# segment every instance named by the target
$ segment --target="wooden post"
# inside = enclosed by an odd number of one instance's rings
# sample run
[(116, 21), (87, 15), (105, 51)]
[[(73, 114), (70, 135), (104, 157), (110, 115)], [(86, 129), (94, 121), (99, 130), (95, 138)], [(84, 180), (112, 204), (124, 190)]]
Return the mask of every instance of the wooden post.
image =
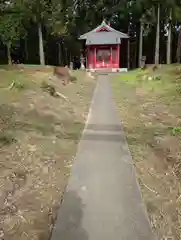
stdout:
[(87, 46), (86, 51), (86, 69), (90, 68), (88, 66), (88, 60), (89, 52), (89, 48)]
[(59, 67), (61, 64), (61, 44), (59, 40), (58, 42), (58, 61)]
[(119, 69), (120, 67), (120, 44), (118, 44), (117, 47), (117, 63)]
[[(129, 71), (130, 68), (130, 38), (128, 38), (127, 47), (127, 67)], [(130, 22), (127, 24), (129, 24), (128, 27), (128, 37), (130, 34)]]
[(142, 20), (140, 22), (140, 29), (139, 44), (139, 67), (141, 68), (142, 57), (143, 53), (143, 38), (144, 24)]
[(96, 46), (94, 49), (94, 69), (96, 66)]
[(112, 67), (112, 61), (113, 63), (112, 59), (113, 61), (112, 56), (112, 45), (110, 48), (110, 63)]
[(129, 71), (130, 67), (130, 39), (128, 39), (128, 43), (126, 44), (128, 44), (127, 49), (127, 67)]
[(81, 66), (81, 70), (84, 70), (85, 69), (84, 62), (84, 58), (83, 54), (81, 54), (80, 59)]

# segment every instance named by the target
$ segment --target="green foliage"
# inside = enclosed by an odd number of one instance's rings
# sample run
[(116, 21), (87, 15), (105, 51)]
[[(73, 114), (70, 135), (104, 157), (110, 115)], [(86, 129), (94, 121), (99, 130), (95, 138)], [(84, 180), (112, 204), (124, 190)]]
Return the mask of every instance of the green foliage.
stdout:
[(8, 88), (8, 90), (14, 89), (21, 90), (25, 89), (25, 85), (26, 86), (24, 82), (21, 82), (16, 80), (15, 82), (14, 80)]
[[(113, 27), (124, 32), (128, 31), (128, 25), (130, 28), (130, 34), (138, 39), (139, 35), (140, 20), (144, 23), (144, 30), (143, 35), (148, 36), (150, 33), (154, 39), (156, 23), (156, 11), (158, 4), (161, 4), (161, 34), (164, 39), (164, 26), (169, 20), (170, 9), (173, 9), (173, 24), (181, 20), (181, 15), (180, 0), (127, 0), (116, 0), (112, 1), (108, 0), (76, 0), (78, 1), (68, 0), (11, 0), (9, 5), (2, 0), (1, 9), (6, 9), (7, 14), (0, 15), (0, 36), (3, 43), (10, 48), (15, 46), (20, 39), (26, 37), (26, 29), (32, 26), (32, 22), (37, 25), (41, 26), (43, 30), (43, 37), (49, 36), (50, 34), (54, 36), (53, 39), (60, 41), (61, 40), (62, 48), (66, 46), (71, 56), (80, 54), (81, 43), (77, 43), (77, 39), (79, 35), (88, 31), (99, 24), (104, 19), (108, 22), (110, 22)], [(45, 44), (46, 41), (43, 39)], [(154, 46), (155, 41), (153, 41)]]
[(181, 127), (173, 127), (171, 131), (173, 135), (180, 134), (181, 132)]
[(7, 145), (9, 145), (15, 142), (16, 142), (16, 141), (15, 137), (11, 134), (7, 133), (2, 133), (4, 132), (0, 133), (0, 146)]
[(179, 83), (180, 84), (176, 84), (176, 90), (177, 94), (181, 95), (181, 84)]
[(66, 15), (65, 7), (61, 1), (54, 0), (53, 2), (52, 0), (51, 11), (48, 13), (47, 18), (47, 26), (49, 29), (51, 34), (57, 36), (65, 35), (67, 33), (68, 29), (68, 19), (65, 18), (67, 18)]
[(20, 82), (16, 81), (15, 82), (14, 87), (19, 90), (21, 90), (25, 89), (25, 83)]
[(26, 37), (26, 31), (23, 25), (23, 17), (21, 14), (15, 13), (11, 13), (13, 14), (9, 14), (1, 15), (0, 18), (0, 37), (4, 45), (9, 45), (9, 47), (17, 46), (16, 45), (18, 40), (19, 42), (20, 38), (22, 38)]
[(48, 11), (50, 10), (51, 5), (49, 1), (47, 0), (17, 0), (19, 8), (21, 8), (21, 11), (25, 13), (26, 13), (26, 17), (27, 19), (32, 21), (36, 23), (40, 23), (41, 22), (47, 18)]
[(48, 92), (51, 96), (55, 97), (56, 95), (56, 90), (54, 86), (50, 84), (46, 83), (48, 82), (43, 81), (41, 85), (41, 89), (42, 87), (43, 91)]

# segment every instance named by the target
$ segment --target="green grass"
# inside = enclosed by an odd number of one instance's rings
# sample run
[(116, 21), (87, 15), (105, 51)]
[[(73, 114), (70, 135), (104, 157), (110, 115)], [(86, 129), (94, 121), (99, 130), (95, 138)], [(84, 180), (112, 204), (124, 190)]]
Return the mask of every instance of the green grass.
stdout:
[(179, 240), (181, 235), (180, 226), (181, 222), (179, 217), (181, 213), (180, 207), (181, 183), (181, 169), (180, 165), (181, 139), (181, 113), (180, 109), (181, 103), (181, 65), (160, 66), (155, 72), (150, 68), (143, 70), (139, 69), (131, 71), (127, 73), (121, 74), (112, 80), (113, 91), (117, 104), (121, 118), (124, 124), (124, 128), (129, 146), (136, 166), (137, 174), (141, 187), (142, 193), (153, 229), (159, 239), (166, 237)]
[[(84, 125), (95, 85), (95, 81), (87, 78), (83, 72), (75, 71), (73, 73), (77, 78), (78, 82), (63, 86), (59, 79), (49, 79), (52, 74), (52, 68), (46, 68), (36, 71), (40, 66), (25, 66), (23, 71), (19, 69), (2, 66), (0, 68), (0, 174), (1, 190), (0, 201), (1, 203), (0, 210), (5, 211), (2, 219), (0, 215), (1, 226), (7, 239), (17, 239), (21, 240), (30, 239), (40, 239), (49, 240), (51, 228), (56, 215), (56, 210), (60, 204), (73, 162), (77, 147)], [(67, 97), (68, 102), (61, 98), (56, 98), (51, 96), (51, 90), (48, 94), (43, 90), (49, 91), (49, 86), (53, 86), (57, 92), (61, 93)], [(8, 209), (15, 205), (18, 212), (14, 214), (4, 210), (8, 201)], [(46, 83), (42, 89), (42, 82)], [(22, 174), (25, 176), (23, 180), (21, 178)], [(7, 221), (2, 221), (6, 218), (10, 219)], [(14, 81), (12, 89), (10, 86)], [(18, 217), (20, 213), (22, 218)], [(15, 232), (13, 226), (17, 229)]]
[(181, 134), (181, 127), (173, 127), (172, 129), (172, 133), (173, 135), (177, 134)]
[(8, 132), (4, 132), (6, 133), (0, 133), (0, 147), (5, 145), (9, 145), (16, 142), (16, 140), (14, 136)]

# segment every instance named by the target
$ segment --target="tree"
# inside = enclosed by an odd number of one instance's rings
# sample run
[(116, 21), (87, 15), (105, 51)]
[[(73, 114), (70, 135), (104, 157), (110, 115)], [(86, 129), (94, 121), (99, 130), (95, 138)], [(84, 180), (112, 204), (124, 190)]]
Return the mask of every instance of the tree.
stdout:
[(2, 12), (5, 14), (1, 14), (0, 19), (0, 33), (1, 39), (3, 43), (6, 47), (7, 48), (7, 52), (8, 64), (11, 64), (12, 62), (11, 55), (11, 51), (13, 47), (15, 47), (20, 38), (24, 38), (26, 35), (26, 31), (23, 25), (23, 15), (19, 12), (17, 7), (16, 4), (13, 3), (5, 7), (6, 9), (6, 15), (4, 11)]
[(47, 19), (48, 14), (51, 10), (51, 1), (45, 0), (17, 0), (19, 7), (21, 10), (21, 11), (25, 13), (26, 17), (27, 20), (32, 21), (34, 22), (37, 27), (38, 32), (39, 46), (39, 51), (40, 63), (41, 65), (45, 65), (45, 56), (44, 49), (43, 36), (43, 32), (42, 28)]
[(160, 14), (161, 8), (160, 10), (161, 2), (163, 6), (163, 4), (162, 0), (155, 0), (149, 1), (145, 0), (145, 2), (144, 3), (146, 8), (150, 9), (151, 16), (151, 20), (150, 22), (152, 26), (155, 22), (155, 18), (156, 20), (156, 33), (155, 46), (154, 63), (156, 65), (160, 64), (159, 63), (160, 55)]
[[(177, 56), (178, 62), (181, 54), (181, 37), (173, 26), (178, 25), (178, 30), (181, 22), (181, 14), (175, 18), (175, 9), (180, 9), (179, 5), (176, 0), (148, 0), (115, 0), (112, 2), (109, 0), (87, 0), (83, 1), (79, 0), (10, 0), (9, 1), (1, 0), (2, 8), (0, 9), (1, 17), (1, 32), (1, 39), (9, 34), (13, 38), (11, 46), (14, 51), (17, 41), (25, 37), (23, 31), (27, 30), (28, 34), (28, 42), (34, 41), (34, 33), (39, 41), (39, 52), (41, 64), (45, 64), (44, 47), (46, 39), (47, 47), (51, 45), (53, 55), (59, 52), (59, 63), (65, 62), (65, 47), (67, 50), (68, 62), (71, 57), (80, 55), (81, 49), (81, 43), (77, 39), (81, 34), (90, 30), (102, 22), (103, 19), (110, 23), (112, 27), (123, 32), (128, 32), (128, 25), (131, 39), (130, 44), (130, 58), (131, 68), (133, 65), (133, 57), (135, 64), (138, 59), (140, 65), (142, 55), (147, 55), (147, 62), (154, 62), (155, 57), (159, 59), (159, 52), (162, 58), (165, 54), (162, 49), (158, 50), (157, 44), (153, 44), (160, 42), (155, 39), (155, 31), (158, 26), (157, 23), (160, 23), (158, 36), (164, 41), (163, 49), (167, 48), (167, 63), (169, 63), (171, 52), (171, 35), (175, 41), (175, 36), (180, 36), (178, 39)], [(163, 33), (166, 25), (168, 25), (168, 37), (166, 42)], [(158, 5), (160, 5), (160, 21), (158, 21)], [(46, 61), (53, 61), (54, 58), (49, 55)], [(19, 12), (18, 18), (14, 21), (17, 8)], [(16, 35), (11, 33), (13, 28), (16, 30)], [(21, 41), (23, 51), (24, 43), (25, 42)], [(27, 44), (26, 50), (27, 54), (29, 50)], [(29, 53), (29, 59), (34, 57)], [(122, 62), (126, 63), (126, 56)], [(8, 27), (4, 26), (8, 23)], [(33, 29), (37, 29), (36, 33)], [(3, 43), (7, 42), (7, 38)], [(7, 33), (4, 32), (8, 29)], [(56, 55), (56, 61), (58, 60)], [(17, 20), (22, 19), (22, 21)]]
[(166, 0), (166, 8), (165, 6), (166, 12), (165, 10), (166, 14), (166, 28), (167, 44), (167, 49), (166, 60), (167, 64), (170, 64), (171, 62), (171, 50), (172, 34), (172, 28), (173, 18), (175, 15), (175, 11), (177, 7), (176, 8), (177, 4), (177, 0)]
[(139, 67), (141, 67), (141, 64), (143, 52), (143, 37), (144, 23), (142, 19), (140, 21), (140, 28), (139, 43)]
[(49, 32), (52, 35), (56, 38), (58, 47), (58, 62), (60, 66), (62, 62), (62, 47), (63, 41), (65, 37), (69, 31), (70, 23), (72, 19), (70, 20), (73, 14), (73, 3), (70, 1), (64, 1), (54, 0), (53, 2), (52, 0), (51, 10), (48, 15), (46, 24)]
[(181, 61), (181, 8), (180, 4), (179, 4), (175, 6), (173, 14), (174, 14), (174, 17), (176, 21), (176, 29), (178, 33), (177, 47), (176, 52), (176, 57), (177, 63), (180, 63)]
[[(180, 0), (165, 0), (163, 3), (161, 0), (159, 1), (158, 2), (158, 6), (162, 6), (162, 20), (167, 23), (163, 25), (165, 26), (166, 24), (167, 34), (166, 32), (167, 38), (167, 43), (166, 47), (167, 51), (166, 56), (166, 60), (167, 64), (170, 64), (171, 62), (171, 52), (172, 34), (172, 29), (173, 19), (178, 20), (178, 19), (181, 20), (181, 12), (180, 10), (181, 4)], [(180, 32), (180, 37), (178, 37), (177, 58), (179, 62), (179, 58), (181, 58), (179, 55), (181, 54), (180, 44), (181, 38), (181, 34)], [(158, 12), (157, 18), (161, 18), (160, 17)], [(158, 25), (157, 26), (158, 28)]]
[(149, 31), (150, 32), (152, 25), (153, 27), (154, 20), (153, 7), (152, 7), (149, 9), (143, 13), (142, 13), (140, 21), (140, 32), (139, 36), (140, 34), (139, 43), (139, 67), (141, 67), (141, 63), (143, 50), (143, 37), (148, 35)]
[(178, 31), (179, 31), (178, 34), (177, 48), (176, 55), (177, 63), (180, 63), (181, 61), (181, 26), (179, 26)]
[(159, 60), (160, 46), (160, 5), (158, 2), (157, 9), (157, 24), (156, 33), (156, 37), (155, 52), (155, 65), (158, 65), (159, 64)]
[(167, 56), (165, 57), (167, 57), (166, 61), (168, 65), (169, 64), (171, 63), (171, 45), (172, 29), (172, 10), (170, 7), (169, 11), (170, 11), (168, 20), (167, 31), (168, 29), (167, 36)]

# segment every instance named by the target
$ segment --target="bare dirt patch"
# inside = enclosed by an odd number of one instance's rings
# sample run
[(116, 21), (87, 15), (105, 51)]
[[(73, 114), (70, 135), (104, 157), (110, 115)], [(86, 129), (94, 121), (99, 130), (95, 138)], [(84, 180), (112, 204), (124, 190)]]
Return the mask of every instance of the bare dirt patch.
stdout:
[[(176, 70), (177, 66), (161, 66), (154, 73), (149, 69), (142, 72), (139, 70), (124, 74), (113, 80), (113, 89), (119, 109), (120, 115), (124, 123), (124, 127), (128, 142), (135, 164), (139, 181), (141, 187), (143, 198), (145, 202), (152, 227), (158, 238), (159, 239), (170, 239), (179, 240), (181, 235), (181, 146), (181, 133), (177, 133), (173, 134), (173, 127), (180, 127), (180, 114), (181, 96), (179, 91), (180, 87), (180, 80), (176, 74)], [(159, 78), (150, 80), (141, 77), (146, 74), (151, 75), (155, 74), (159, 75)]]
[[(56, 98), (45, 92), (41, 88), (42, 81), (50, 82), (49, 77), (51, 74), (51, 68), (46, 68), (46, 71), (39, 71), (15, 69), (1, 69), (0, 84), (0, 239), (17, 240), (48, 240), (49, 238), (56, 214), (57, 209), (60, 205), (74, 159), (77, 144), (81, 135), (95, 84), (95, 81), (86, 77), (84, 73), (78, 72), (74, 73), (78, 79), (76, 84), (70, 84), (66, 87), (61, 84), (58, 79), (54, 79), (51, 83), (56, 89), (67, 97), (68, 102), (61, 98)], [(11, 89), (8, 88), (13, 80), (23, 86), (18, 88), (17, 85)]]

